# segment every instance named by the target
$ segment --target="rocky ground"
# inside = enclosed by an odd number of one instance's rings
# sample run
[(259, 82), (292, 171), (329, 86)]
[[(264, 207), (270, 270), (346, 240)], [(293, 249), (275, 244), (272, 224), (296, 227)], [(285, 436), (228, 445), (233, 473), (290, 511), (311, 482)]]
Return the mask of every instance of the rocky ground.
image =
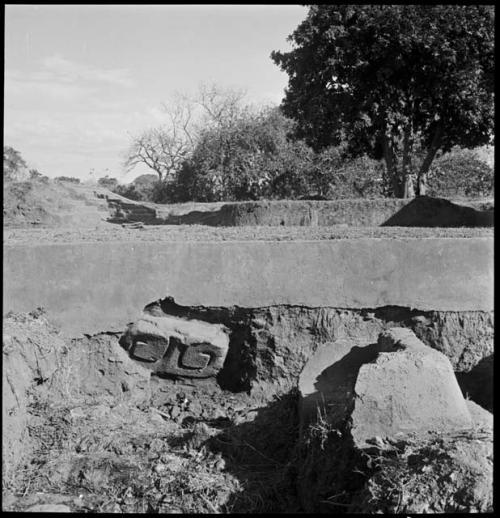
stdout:
[[(306, 512), (332, 513), (399, 514), (457, 513), (493, 513), (493, 442), (492, 419), (466, 432), (443, 434), (434, 433), (414, 435), (400, 440), (383, 440), (377, 437), (373, 442), (373, 446), (360, 453), (335, 429), (321, 422), (309, 430), (309, 435), (301, 448), (300, 473), (302, 492), (300, 499)], [(334, 466), (331, 462), (332, 457), (337, 460)]]

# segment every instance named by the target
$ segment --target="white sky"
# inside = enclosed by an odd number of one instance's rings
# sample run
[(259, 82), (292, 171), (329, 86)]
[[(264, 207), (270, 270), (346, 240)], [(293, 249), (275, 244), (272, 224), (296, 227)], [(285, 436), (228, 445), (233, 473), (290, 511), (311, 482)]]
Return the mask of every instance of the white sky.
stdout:
[(63, 175), (89, 179), (91, 169), (95, 179), (108, 174), (126, 183), (147, 170), (138, 169), (126, 175), (122, 168), (123, 155), (130, 141), (130, 136), (158, 123), (159, 107), (177, 92), (194, 94), (201, 82), (213, 82), (223, 87), (245, 88), (250, 102), (280, 103), (288, 78), (270, 59), (271, 50), (290, 50), (286, 38), (306, 16), (307, 8), (295, 5), (65, 5), (7, 5), (5, 23), (5, 65), (4, 144), (17, 148), (30, 166), (51, 177)]

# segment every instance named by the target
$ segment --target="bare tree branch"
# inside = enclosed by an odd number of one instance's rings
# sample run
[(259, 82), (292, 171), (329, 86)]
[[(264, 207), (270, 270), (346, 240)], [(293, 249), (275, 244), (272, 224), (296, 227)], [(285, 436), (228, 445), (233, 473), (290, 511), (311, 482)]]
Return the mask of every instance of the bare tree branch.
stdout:
[(163, 104), (163, 110), (167, 120), (166, 124), (156, 128), (149, 129), (133, 139), (125, 161), (126, 170), (130, 170), (140, 164), (144, 164), (158, 174), (160, 181), (166, 181), (174, 175), (194, 147), (194, 141), (191, 135), (190, 129), (192, 110), (189, 102), (182, 101), (168, 105)]

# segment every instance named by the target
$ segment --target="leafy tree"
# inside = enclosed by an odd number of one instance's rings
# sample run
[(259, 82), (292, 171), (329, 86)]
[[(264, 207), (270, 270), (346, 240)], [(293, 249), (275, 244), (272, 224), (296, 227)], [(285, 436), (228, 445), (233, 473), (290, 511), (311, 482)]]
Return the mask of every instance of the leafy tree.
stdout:
[(260, 110), (252, 110), (246, 107), (228, 121), (211, 126), (200, 132), (197, 144), (190, 159), (186, 161), (177, 178), (177, 184), (185, 192), (179, 196), (183, 201), (189, 199), (202, 201), (237, 200), (255, 200), (264, 197), (287, 196), (297, 192), (306, 180), (301, 175), (308, 153), (313, 152), (303, 144), (291, 142), (288, 135), (292, 129), (293, 123), (281, 114), (278, 108), (268, 108)]
[(361, 155), (365, 152), (375, 158), (384, 158), (387, 170), (392, 182), (391, 192), (398, 197), (412, 195), (411, 183), (415, 177), (417, 194), (423, 194), (429, 168), (438, 151), (448, 151), (455, 145), (471, 148), (491, 141), (493, 126), (494, 56), (494, 10), (492, 6), (468, 5), (311, 5), (306, 18), (288, 39), (295, 45), (290, 52), (272, 52), (271, 57), (290, 77), (282, 107), (285, 114), (297, 120), (297, 136), (304, 139), (317, 150), (346, 141), (352, 154)]
[(3, 151), (3, 158), (4, 178), (7, 180), (20, 180), (24, 176), (27, 169), (27, 165), (21, 155), (19, 151), (9, 146), (4, 146)]
[[(158, 203), (166, 203), (174, 201), (172, 197), (172, 180), (165, 180), (160, 181), (156, 175), (150, 174), (144, 174), (137, 177), (131, 182), (128, 184), (117, 184), (110, 190), (127, 198), (137, 201), (152, 201)], [(157, 194), (162, 192), (162, 197)]]
[(478, 197), (492, 196), (494, 185), (494, 171), (492, 167), (478, 156), (477, 152), (472, 150), (455, 147), (449, 152), (444, 154), (436, 159), (431, 167), (429, 174), (429, 195), (451, 197), (455, 196)]
[(346, 145), (330, 146), (315, 154), (310, 168), (306, 171), (309, 189), (322, 199), (352, 198), (367, 197), (383, 197), (386, 190), (386, 181), (383, 164), (379, 161), (364, 155), (353, 158), (348, 155)]
[(215, 84), (201, 84), (196, 95), (191, 102), (201, 108), (200, 125), (203, 129), (218, 127), (219, 128), (234, 126), (247, 108), (244, 104), (244, 100), (246, 93), (243, 89), (223, 88)]
[(145, 186), (149, 187), (158, 182), (158, 179), (155, 175), (151, 174), (144, 174), (135, 178), (132, 182), (135, 186)]

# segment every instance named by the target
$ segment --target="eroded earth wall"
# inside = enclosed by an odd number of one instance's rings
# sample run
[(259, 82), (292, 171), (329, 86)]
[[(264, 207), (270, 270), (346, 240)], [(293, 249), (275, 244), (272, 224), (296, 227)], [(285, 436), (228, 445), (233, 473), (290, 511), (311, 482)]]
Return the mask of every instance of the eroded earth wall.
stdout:
[[(131, 323), (141, 326), (140, 321), (172, 316), (182, 319), (223, 325), (228, 330), (229, 342), (224, 364), (217, 376), (218, 385), (229, 390), (260, 392), (265, 399), (294, 387), (305, 364), (318, 347), (338, 344), (345, 338), (369, 345), (383, 329), (393, 326), (409, 327), (425, 343), (443, 352), (450, 360), (455, 371), (463, 374), (465, 387), (469, 378), (493, 357), (493, 239), (481, 237), (466, 238), (388, 239), (375, 238), (298, 241), (273, 241), (165, 242), (131, 241), (4, 244), (4, 311), (27, 312), (41, 306), (66, 335), (77, 340), (106, 335), (117, 342)], [(167, 348), (168, 337), (153, 334), (150, 338), (138, 337), (140, 343), (131, 350), (132, 356), (141, 348), (146, 356)], [(489, 390), (473, 396), (490, 407)], [(176, 349), (172, 354), (184, 354)]]

